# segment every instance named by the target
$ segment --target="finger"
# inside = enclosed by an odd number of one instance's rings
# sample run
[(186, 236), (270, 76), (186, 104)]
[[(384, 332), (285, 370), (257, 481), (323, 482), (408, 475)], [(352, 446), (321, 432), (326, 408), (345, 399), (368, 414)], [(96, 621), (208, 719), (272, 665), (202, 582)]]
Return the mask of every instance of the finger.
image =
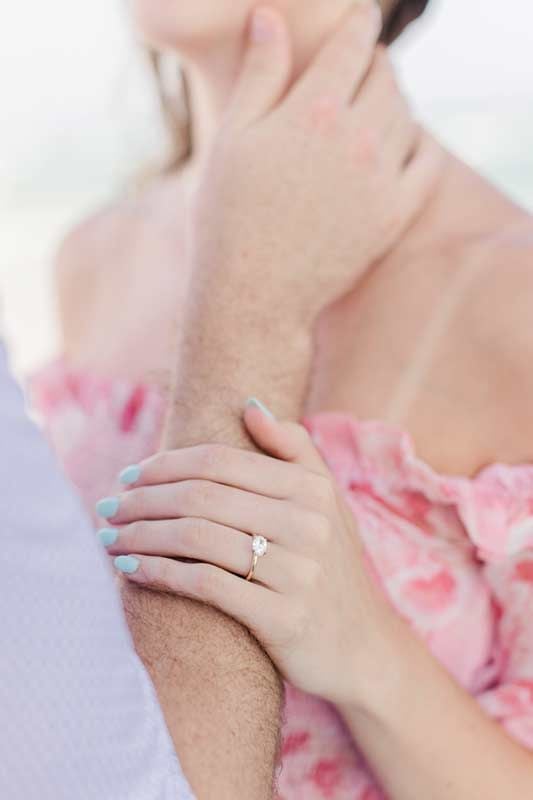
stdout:
[(175, 450), (160, 452), (139, 464), (128, 467), (120, 474), (120, 481), (125, 486), (144, 486), (178, 482), (185, 480), (198, 479), (216, 482), (248, 491), (280, 499), (292, 497), (297, 493), (300, 477), (300, 470), (292, 464), (283, 462), (265, 455), (242, 449), (213, 444), (209, 444)]
[(242, 125), (246, 125), (264, 116), (277, 104), (287, 91), (292, 71), (292, 45), (286, 23), (280, 13), (272, 8), (266, 6), (256, 9), (251, 18), (249, 26), (244, 61), (238, 82), (229, 106), (229, 119)]
[(277, 421), (265, 407), (257, 399), (253, 399), (248, 402), (244, 415), (245, 425), (254, 442), (265, 452), (278, 459), (297, 464), (321, 475), (327, 474), (327, 468), (305, 427), (296, 423)]
[(333, 97), (343, 102), (350, 102), (365, 76), (372, 61), (376, 44), (381, 30), (382, 20), (380, 9), (375, 0), (361, 0), (350, 13), (339, 30), (329, 39), (290, 93), (291, 98), (298, 102), (302, 100), (307, 101), (311, 98)]
[[(241, 577), (246, 577), (250, 571), (253, 557), (251, 536), (241, 531), (197, 518), (185, 518), (180, 520), (146, 521), (136, 522), (115, 531), (116, 539), (106, 547), (109, 554), (115, 556), (133, 553), (171, 558), (188, 559), (217, 566)], [(273, 542), (269, 542), (266, 554), (258, 558), (253, 579), (275, 591), (288, 591), (295, 586), (299, 573), (305, 572), (307, 560)], [(108, 534), (109, 529), (105, 529), (103, 533)]]
[[(126, 492), (115, 498), (107, 498), (103, 503), (113, 501), (112, 516), (101, 513), (106, 510), (98, 503), (97, 510), (100, 515), (111, 521), (113, 529), (138, 521), (171, 520), (186, 518), (203, 519), (254, 535), (263, 535), (270, 541), (280, 544), (295, 552), (309, 553), (323, 534), (323, 517), (319, 510), (310, 510), (310, 502), (303, 506), (258, 495), (218, 484), (201, 481), (185, 481), (180, 483), (137, 488)], [(320, 486), (318, 491), (313, 491), (317, 507), (324, 501)]]
[(159, 591), (163, 591), (197, 600), (217, 608), (240, 622), (247, 627), (260, 639), (273, 629), (276, 621), (283, 618), (283, 609), (282, 596), (252, 582), (247, 582), (221, 569), (206, 564), (188, 564), (168, 559), (137, 554), (118, 558), (115, 562), (115, 567), (131, 581)]
[(403, 171), (408, 157), (412, 154), (417, 138), (417, 126), (405, 97), (399, 89), (393, 67), (386, 49), (380, 46), (376, 52), (372, 68), (353, 106), (354, 123), (358, 127), (364, 122), (365, 126), (370, 126), (377, 135), (375, 139), (380, 141), (381, 158), (387, 166), (395, 171)]
[(387, 131), (391, 127), (401, 103), (405, 109), (406, 105), (399, 89), (391, 62), (384, 48), (380, 46), (375, 52), (371, 68), (362, 85), (352, 105), (354, 123), (358, 125), (363, 124), (370, 126), (379, 133)]
[(442, 173), (444, 158), (444, 151), (434, 138), (419, 128), (420, 136), (414, 155), (405, 168), (400, 186), (401, 190), (401, 207), (399, 211), (396, 235), (401, 235), (414, 222), (430, 201), (439, 177)]
[[(114, 498), (108, 498), (97, 505), (98, 514), (111, 521), (113, 526), (121, 526), (143, 520), (168, 520), (184, 518), (201, 518), (254, 535), (265, 535), (268, 540), (283, 544), (295, 550), (310, 548), (311, 533), (317, 528), (316, 512), (287, 501), (281, 501), (207, 481), (184, 481), (179, 483), (135, 488)], [(111, 516), (102, 505), (112, 501)]]
[(400, 108), (396, 119), (393, 123), (387, 135), (383, 148), (384, 160), (390, 170), (403, 174), (410, 159), (411, 159), (420, 139), (420, 128), (418, 124), (410, 115)]

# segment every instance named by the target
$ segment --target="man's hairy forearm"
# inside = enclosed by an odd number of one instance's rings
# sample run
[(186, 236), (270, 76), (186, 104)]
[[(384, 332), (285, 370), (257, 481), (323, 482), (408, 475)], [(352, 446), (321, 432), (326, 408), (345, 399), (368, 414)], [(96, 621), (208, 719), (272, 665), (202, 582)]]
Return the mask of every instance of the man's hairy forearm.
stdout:
[[(151, 673), (177, 750), (190, 783), (201, 800), (262, 800), (272, 797), (272, 782), (279, 744), (281, 685), (272, 663), (253, 637), (238, 624), (217, 611), (187, 599), (155, 594), (128, 583), (124, 588), (124, 603), (138, 651)], [(201, 288), (191, 299), (188, 323), (179, 349), (176, 384), (172, 394), (163, 446), (170, 449), (208, 441), (242, 447), (253, 447), (245, 433), (240, 419), (247, 397), (257, 395), (284, 419), (299, 417), (306, 391), (312, 351), (310, 337), (255, 303), (246, 301), (246, 287), (232, 288), (228, 277), (220, 284), (214, 278), (208, 292)]]

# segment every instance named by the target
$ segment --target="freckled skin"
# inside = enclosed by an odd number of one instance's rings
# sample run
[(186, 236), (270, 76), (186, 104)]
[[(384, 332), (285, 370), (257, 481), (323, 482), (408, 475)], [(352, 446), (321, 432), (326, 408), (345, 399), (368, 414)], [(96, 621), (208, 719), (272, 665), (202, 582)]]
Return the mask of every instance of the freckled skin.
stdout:
[(375, 132), (369, 128), (362, 128), (359, 132), (358, 137), (354, 137), (354, 141), (351, 165), (357, 169), (360, 169), (362, 165), (374, 164), (377, 160), (379, 156), (379, 140)]
[(342, 107), (342, 105), (339, 101), (331, 97), (325, 96), (320, 98), (313, 104), (310, 115), (309, 124), (312, 130), (325, 136), (331, 135), (335, 133)]
[[(533, 437), (531, 412), (524, 400), (530, 393), (530, 276), (531, 253), (497, 239), (501, 228), (531, 225), (528, 218), (451, 157), (439, 196), (414, 234), (367, 278), (361, 287), (334, 308), (319, 333), (320, 343), (309, 411), (344, 411), (359, 417), (386, 419), (409, 429), (423, 458), (445, 472), (470, 474), (492, 460), (530, 460)], [(258, 684), (263, 684), (263, 666), (258, 669), (252, 642), (248, 650), (250, 668), (242, 669), (242, 641), (238, 630), (231, 629), (229, 645), (224, 621), (202, 618), (202, 612), (182, 607), (181, 619), (169, 597), (158, 598), (154, 607), (152, 596), (129, 603), (147, 663), (164, 662), (169, 643), (168, 624), (174, 624), (181, 657), (189, 657), (192, 677), (201, 664), (213, 664), (220, 655), (227, 660), (226, 675), (237, 669), (243, 681), (237, 692), (225, 691), (223, 707), (233, 698), (236, 720), (242, 710), (242, 694), (249, 686), (249, 675), (258, 675)], [(160, 320), (176, 318), (178, 311), (172, 287), (162, 295), (157, 270), (161, 271), (161, 229), (150, 225), (149, 215), (118, 217), (124, 248), (119, 260), (115, 246), (91, 258), (91, 277), (102, 264), (101, 284), (106, 298), (120, 296), (123, 315), (136, 332), (144, 329), (138, 315), (147, 311), (146, 297), (159, 287), (150, 311)], [(177, 47), (181, 35), (184, 55), (190, 55), (215, 42), (209, 52), (219, 55), (235, 45), (235, 28), (241, 26), (252, 4), (238, 0), (204, 1), (185, 9), (184, 4), (136, 0), (138, 13), (143, 13), (146, 37)], [(496, 233), (496, 238), (482, 237), (473, 254), (475, 264), (486, 264), (479, 281), (471, 284), (442, 335), (432, 358), (413, 373), (409, 367), (417, 365), (418, 347), (457, 271), (471, 269), (472, 238), (488, 230)], [(117, 303), (105, 314), (89, 313), (107, 348), (119, 341), (128, 355), (135, 354), (135, 369), (140, 370), (139, 351), (131, 347), (131, 339), (117, 333)], [(320, 103), (313, 123), (321, 136), (334, 136), (336, 112)], [(209, 631), (204, 640), (212, 645), (206, 660), (204, 649), (198, 663), (195, 647), (184, 646), (182, 633), (197, 612), (190, 642), (197, 643), (197, 630)], [(176, 209), (158, 189), (151, 198), (152, 220), (162, 218), (172, 207), (172, 236), (176, 236)], [(263, 366), (269, 356), (260, 349), (269, 345), (267, 335), (255, 344), (249, 330), (239, 338), (239, 364), (242, 360), (243, 342), (253, 343), (254, 363)], [(372, 132), (359, 131), (353, 160), (371, 158)], [(68, 297), (74, 324), (79, 327), (79, 316), (71, 309), (88, 309), (87, 296), (75, 279), (75, 303)], [(316, 776), (327, 792), (335, 778), (335, 770), (325, 764)], [(166, 255), (169, 278), (180, 282), (175, 270), (175, 241)], [(174, 702), (177, 685), (183, 693), (183, 683), (168, 681), (165, 673), (162, 682), (168, 684), (167, 706)], [(142, 227), (145, 233), (146, 260), (139, 258), (139, 248), (131, 246)], [(190, 708), (196, 709), (204, 687), (190, 685)], [(161, 620), (161, 629), (147, 640), (145, 620)], [(155, 336), (145, 350), (149, 364), (161, 349)], [(302, 206), (308, 223), (311, 201), (319, 202), (325, 184)], [(334, 6), (333, 0), (317, 0), (316, 11), (326, 15)], [(294, 371), (285, 351), (276, 360), (286, 365), (287, 375)], [(315, 3), (306, 4), (306, 21), (314, 20)], [(219, 686), (216, 669), (208, 674), (208, 686)], [(138, 283), (131, 281), (133, 256), (137, 257)], [(286, 2), (295, 18), (303, 2)], [(519, 379), (522, 392), (515, 392), (509, 373)], [(214, 364), (209, 364), (208, 375), (220, 367), (213, 347)], [(330, 249), (321, 255), (335, 268)], [(340, 193), (334, 176), (331, 198)], [(269, 325), (277, 309), (274, 302), (269, 310)], [(310, 38), (309, 29), (302, 25), (301, 38)], [(264, 703), (257, 703), (257, 720), (264, 711)], [(243, 310), (237, 304), (232, 318), (238, 319)], [(403, 772), (403, 757), (398, 759), (398, 776)], [(117, 292), (109, 292), (114, 273)], [(246, 743), (255, 758), (253, 738)], [(414, 682), (413, 695), (425, 681)], [(93, 346), (93, 338), (87, 335), (84, 345)], [(177, 179), (171, 189), (180, 197)], [(195, 415), (206, 394), (199, 395)], [(309, 239), (314, 229), (311, 222), (306, 235)], [(89, 250), (78, 242), (77, 252)], [(134, 284), (138, 294), (127, 296)], [(109, 245), (117, 241), (115, 236), (106, 238)], [(436, 796), (431, 789), (420, 796)], [(167, 674), (175, 668), (170, 658)], [(390, 770), (390, 757), (383, 759)], [(260, 797), (249, 790), (247, 797)], [(260, 685), (255, 696), (262, 698)]]

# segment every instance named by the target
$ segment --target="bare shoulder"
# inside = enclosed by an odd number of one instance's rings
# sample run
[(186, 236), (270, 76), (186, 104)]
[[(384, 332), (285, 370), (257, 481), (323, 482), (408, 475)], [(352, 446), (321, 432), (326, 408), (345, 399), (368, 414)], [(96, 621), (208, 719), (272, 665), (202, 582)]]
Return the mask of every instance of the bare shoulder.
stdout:
[[(502, 460), (512, 463), (531, 461), (533, 449), (533, 415), (530, 410), (533, 389), (533, 218), (524, 224), (507, 230), (485, 243), (487, 269), (480, 271), (471, 295), (470, 328), (480, 346), (474, 348), (482, 361), (486, 407), (491, 409), (491, 421), (486, 437), (494, 440), (494, 448), (487, 460)], [(501, 442), (495, 432), (500, 431)]]
[(472, 475), (488, 464), (499, 462), (514, 464), (533, 461), (533, 417), (530, 398), (533, 394), (533, 220), (522, 217), (514, 223), (468, 241), (447, 242), (436, 256), (443, 263), (437, 294), (432, 288), (432, 322), (428, 329), (441, 337), (433, 340), (434, 349), (406, 423), (422, 456), (438, 470), (448, 473)]
[(97, 211), (74, 226), (65, 237), (58, 248), (55, 259), (55, 275), (59, 291), (69, 291), (76, 285), (80, 277), (80, 273), (87, 269), (94, 274), (97, 270), (99, 261), (97, 257), (105, 254), (110, 243), (123, 233), (126, 221), (121, 202)]
[(154, 182), (144, 190), (134, 195), (127, 195), (94, 213), (73, 228), (60, 245), (55, 260), (56, 278), (60, 299), (68, 303), (77, 299), (80, 287), (86, 292), (88, 281), (91, 285), (97, 281), (100, 274), (104, 273), (108, 282), (119, 269), (125, 256), (129, 259), (138, 241), (146, 237), (149, 232), (160, 233), (164, 228), (176, 230), (183, 204), (181, 188), (178, 180), (163, 178)]
[(95, 213), (75, 226), (64, 239), (57, 252), (54, 267), (54, 274), (60, 322), (64, 346), (67, 351), (75, 351), (81, 334), (86, 326), (86, 317), (92, 313), (101, 289), (104, 273), (112, 281), (114, 267), (118, 265), (117, 257), (128, 237), (129, 222), (120, 202)]
[[(99, 338), (97, 334), (110, 326), (109, 316), (113, 317), (116, 334), (126, 334), (122, 321), (135, 316), (144, 284), (158, 282), (163, 287), (175, 274), (183, 244), (183, 223), (185, 204), (179, 181), (174, 178), (157, 181), (141, 193), (126, 197), (92, 215), (73, 228), (59, 247), (55, 261), (55, 280), (63, 344), (66, 354), (74, 357), (92, 347)], [(121, 297), (120, 310), (112, 299)]]
[(494, 339), (499, 341), (503, 349), (510, 350), (521, 360), (526, 354), (530, 364), (533, 353), (533, 326), (531, 322), (533, 318), (533, 217), (519, 224), (492, 236), (483, 243), (484, 267), (479, 271), (476, 283), (476, 305), (482, 324), (484, 320), (487, 331), (491, 330)]

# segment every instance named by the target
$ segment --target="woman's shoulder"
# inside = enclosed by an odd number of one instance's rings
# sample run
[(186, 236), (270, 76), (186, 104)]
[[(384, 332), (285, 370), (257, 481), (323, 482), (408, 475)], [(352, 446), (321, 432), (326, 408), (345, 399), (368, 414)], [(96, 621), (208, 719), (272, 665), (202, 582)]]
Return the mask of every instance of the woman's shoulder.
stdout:
[[(487, 238), (478, 252), (473, 254), (475, 278), (468, 293), (468, 300), (460, 317), (464, 324), (462, 329), (465, 352), (478, 356), (469, 369), (472, 375), (478, 373), (482, 390), (486, 395), (486, 406), (492, 410), (493, 435), (487, 430), (487, 438), (495, 439), (500, 459), (514, 463), (518, 461), (531, 461), (533, 442), (533, 417), (528, 399), (533, 395), (533, 305), (533, 218), (525, 219)], [(495, 452), (490, 460), (496, 460)]]
[(533, 328), (530, 324), (533, 312), (533, 217), (526, 216), (515, 225), (511, 226), (485, 239), (482, 246), (484, 267), (479, 273), (476, 289), (478, 310), (491, 320), (491, 327), (495, 335), (499, 335), (502, 346), (512, 343), (513, 350), (520, 355), (516, 348), (521, 342), (527, 346), (528, 361), (530, 362), (533, 344)]
[(112, 240), (116, 238), (116, 234), (121, 228), (119, 206), (110, 206), (96, 212), (77, 224), (69, 231), (60, 244), (54, 260), (54, 280), (60, 327), (65, 348), (69, 350), (76, 337), (76, 332), (80, 327), (83, 308), (89, 308), (93, 297), (99, 284), (106, 250)]
[(165, 269), (171, 258), (174, 269), (183, 246), (183, 221), (185, 214), (184, 192), (178, 178), (174, 176), (153, 181), (146, 189), (124, 197), (94, 213), (73, 227), (59, 246), (55, 260), (55, 282), (62, 333), (67, 351), (76, 351), (90, 320), (101, 316), (106, 298), (118, 292), (126, 303), (126, 289), (133, 283), (137, 286), (158, 268)]
[(58, 282), (68, 282), (72, 272), (87, 269), (95, 273), (102, 265), (102, 259), (106, 260), (105, 270), (107, 275), (124, 253), (129, 256), (137, 241), (151, 231), (158, 233), (164, 228), (179, 231), (181, 227), (179, 223), (185, 209), (185, 192), (178, 176), (165, 176), (153, 181), (142, 190), (125, 195), (91, 214), (73, 227), (64, 238), (58, 249), (55, 261)]

